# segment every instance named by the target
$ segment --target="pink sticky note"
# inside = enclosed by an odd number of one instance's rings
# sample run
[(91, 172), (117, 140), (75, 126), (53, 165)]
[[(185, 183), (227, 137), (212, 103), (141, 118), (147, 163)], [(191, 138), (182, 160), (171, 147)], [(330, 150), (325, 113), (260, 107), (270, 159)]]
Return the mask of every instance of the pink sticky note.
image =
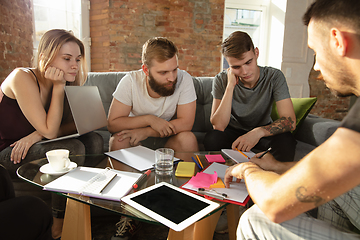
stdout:
[(205, 156), (209, 163), (216, 162), (221, 163), (225, 163), (225, 159), (223, 158), (221, 154), (217, 154), (213, 155), (205, 155)]
[(198, 173), (190, 179), (188, 183), (197, 188), (209, 188), (210, 186), (211, 185), (217, 182), (218, 177), (216, 172), (215, 170), (214, 174), (209, 174), (201, 172)]

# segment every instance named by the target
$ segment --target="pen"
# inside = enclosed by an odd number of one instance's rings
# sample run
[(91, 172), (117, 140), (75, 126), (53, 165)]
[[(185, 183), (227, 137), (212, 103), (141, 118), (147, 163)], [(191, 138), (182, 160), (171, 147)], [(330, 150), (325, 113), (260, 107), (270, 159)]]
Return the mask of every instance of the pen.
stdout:
[[(206, 190), (205, 188), (198, 188), (198, 191), (196, 191), (200, 194), (202, 194), (218, 199), (223, 200), (223, 199), (228, 197), (227, 194), (223, 193), (218, 193), (217, 191), (213, 190)], [(214, 192), (212, 193), (211, 191), (212, 191)]]
[(261, 158), (273, 148), (269, 147), (264, 153), (259, 156), (259, 158)]
[(248, 159), (250, 159), (248, 156), (238, 149), (236, 147), (235, 149)]
[(138, 180), (133, 184), (133, 188), (136, 189), (143, 184), (143, 183), (150, 174), (151, 173), (151, 169), (148, 170), (138, 178)]
[(117, 175), (118, 174), (114, 174), (114, 175), (109, 181), (100, 191), (101, 194), (103, 191), (110, 183)]
[(202, 169), (198, 162), (192, 157), (191, 156), (192, 159), (196, 164), (201, 171)]
[(196, 156), (198, 161), (201, 166), (202, 170), (204, 168), (197, 154)]

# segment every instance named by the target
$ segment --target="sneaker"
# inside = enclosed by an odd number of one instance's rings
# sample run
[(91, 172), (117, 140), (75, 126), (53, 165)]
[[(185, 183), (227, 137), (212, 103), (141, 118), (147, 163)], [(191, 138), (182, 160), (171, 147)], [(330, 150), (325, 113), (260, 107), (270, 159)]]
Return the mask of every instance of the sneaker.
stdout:
[(120, 221), (117, 223), (116, 224), (117, 229), (115, 234), (112, 236), (111, 240), (130, 240), (135, 234), (139, 229), (141, 226), (141, 222), (125, 217), (121, 217)]
[(217, 223), (215, 230), (216, 233), (223, 234), (228, 232), (228, 227), (227, 216), (226, 207), (222, 212)]

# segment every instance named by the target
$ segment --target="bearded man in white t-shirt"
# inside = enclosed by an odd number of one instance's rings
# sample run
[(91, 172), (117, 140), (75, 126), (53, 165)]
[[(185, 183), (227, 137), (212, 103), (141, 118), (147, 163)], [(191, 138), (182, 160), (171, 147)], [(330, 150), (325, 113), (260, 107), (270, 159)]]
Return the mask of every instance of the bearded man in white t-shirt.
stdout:
[[(113, 99), (109, 110), (108, 123), (108, 128), (112, 135), (110, 139), (110, 151), (141, 145), (154, 149), (161, 147), (173, 148), (175, 152), (198, 151), (198, 144), (195, 136), (191, 131), (195, 119), (196, 103), (196, 94), (193, 83), (192, 77), (185, 71), (178, 69), (178, 50), (174, 43), (163, 37), (150, 38), (143, 46), (142, 55), (142, 69), (129, 72), (119, 83), (113, 95)], [(177, 157), (181, 158), (178, 153)]]

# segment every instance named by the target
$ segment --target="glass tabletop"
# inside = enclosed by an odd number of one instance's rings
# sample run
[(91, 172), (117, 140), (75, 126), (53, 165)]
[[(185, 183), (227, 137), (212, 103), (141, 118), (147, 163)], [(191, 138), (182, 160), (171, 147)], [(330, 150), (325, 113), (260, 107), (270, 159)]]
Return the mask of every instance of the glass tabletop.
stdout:
[[(97, 207), (125, 216), (138, 220), (158, 224), (162, 224), (151, 218), (127, 204), (120, 201), (114, 201), (74, 194), (69, 194), (57, 193), (71, 199), (93, 206)], [(46, 158), (42, 158), (25, 164), (19, 167), (17, 171), (18, 176), (22, 179), (41, 188), (45, 185), (61, 176), (62, 175), (51, 175), (40, 172), (40, 168), (48, 162)], [(176, 177), (175, 174), (177, 163), (174, 166), (173, 175), (166, 177), (161, 177), (155, 174), (155, 171), (152, 171), (146, 182), (139, 187), (138, 190), (151, 186), (159, 182), (165, 181), (175, 186), (179, 187), (186, 183), (191, 178), (187, 177)], [(117, 170), (124, 171), (141, 173), (141, 172), (124, 164), (123, 163), (104, 154), (98, 155), (85, 155), (85, 158), (94, 158), (101, 159), (100, 163), (95, 167), (100, 168), (110, 167)], [(198, 156), (204, 168), (206, 168), (209, 164), (205, 157), (208, 154), (222, 154), (219, 152), (177, 152), (174, 156), (183, 159), (189, 159)], [(82, 162), (84, 155), (70, 155), (70, 161), (77, 163)], [(213, 214), (226, 206), (229, 203), (222, 203), (220, 207), (204, 217), (206, 217)], [(226, 165), (232, 165), (235, 163), (225, 155), (223, 153), (222, 155), (226, 161)], [(196, 165), (196, 173), (200, 170)], [(128, 194), (135, 192), (132, 189)]]

